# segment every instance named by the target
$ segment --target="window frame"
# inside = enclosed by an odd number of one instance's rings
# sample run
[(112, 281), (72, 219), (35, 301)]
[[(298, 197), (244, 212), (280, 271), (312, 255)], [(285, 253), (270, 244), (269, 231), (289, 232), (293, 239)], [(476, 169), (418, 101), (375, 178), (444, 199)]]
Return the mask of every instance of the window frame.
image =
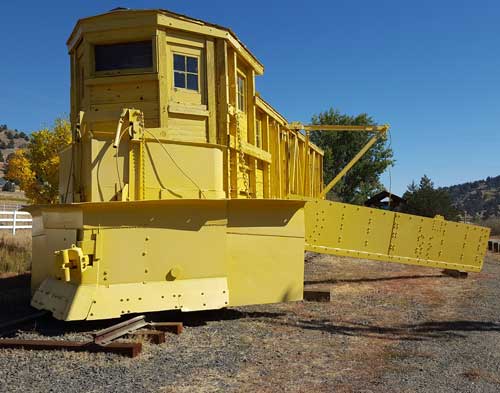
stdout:
[[(236, 89), (236, 99), (237, 109), (244, 113), (248, 112), (247, 111), (246, 104), (247, 106), (247, 101), (246, 97), (247, 93), (246, 91), (247, 87), (247, 79), (245, 75), (243, 73), (237, 72)], [(243, 91), (241, 91), (240, 86), (240, 79), (243, 83)]]
[[(188, 92), (196, 93), (197, 94), (201, 94), (200, 76), (201, 72), (200, 73), (201, 58), (200, 56), (191, 54), (183, 53), (179, 51), (172, 50), (171, 52), (172, 58), (171, 56), (172, 64), (172, 86), (174, 90), (180, 90)], [(181, 56), (185, 58), (185, 71), (175, 70), (175, 56)], [(187, 79), (188, 75), (197, 75), (197, 89), (191, 89), (187, 87)], [(192, 58), (196, 59), (197, 63), (197, 73), (189, 72), (187, 69), (187, 64), (188, 58)], [(175, 85), (175, 73), (180, 73), (184, 74), (185, 87), (179, 87)]]
[[(148, 38), (143, 39), (136, 39), (128, 41), (112, 42), (91, 42), (92, 66), (93, 76), (109, 76), (118, 75), (141, 74), (151, 73), (155, 72), (156, 66), (156, 61), (155, 56), (156, 50), (156, 43), (154, 39)], [(123, 45), (128, 44), (141, 43), (142, 42), (151, 42), (151, 47), (152, 51), (151, 58), (151, 67), (133, 68), (128, 68), (109, 70), (97, 70), (96, 63), (96, 46), (102, 46)]]
[(255, 144), (257, 147), (262, 149), (263, 144), (262, 137), (263, 139), (262, 124), (262, 120), (257, 118), (256, 120), (255, 133)]

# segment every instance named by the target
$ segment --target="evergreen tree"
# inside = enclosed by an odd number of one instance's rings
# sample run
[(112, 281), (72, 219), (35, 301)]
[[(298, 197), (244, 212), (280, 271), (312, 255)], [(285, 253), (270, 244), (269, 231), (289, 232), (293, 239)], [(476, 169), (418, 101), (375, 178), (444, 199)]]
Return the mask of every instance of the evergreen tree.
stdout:
[(459, 212), (453, 205), (450, 196), (446, 190), (442, 189), (436, 189), (430, 178), (424, 175), (421, 179), (418, 185), (414, 182), (409, 185), (407, 190), (403, 196), (406, 202), (402, 209), (402, 211), (406, 213), (429, 217), (433, 217), (437, 215), (442, 215), (448, 220), (452, 220), (457, 221), (459, 218)]

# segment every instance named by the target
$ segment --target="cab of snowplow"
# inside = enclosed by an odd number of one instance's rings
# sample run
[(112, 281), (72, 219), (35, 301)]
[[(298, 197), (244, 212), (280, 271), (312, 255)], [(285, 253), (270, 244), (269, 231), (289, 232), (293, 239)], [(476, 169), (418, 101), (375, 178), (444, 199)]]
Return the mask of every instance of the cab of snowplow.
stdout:
[[(60, 197), (62, 202), (195, 198), (285, 198), (291, 194), (312, 197), (319, 196), (323, 186), (322, 160), (324, 152), (308, 140), (305, 134), (291, 127), (286, 119), (255, 91), (255, 78), (264, 73), (264, 67), (229, 28), (163, 10), (118, 10), (79, 20), (67, 42), (71, 63), (71, 122), (74, 130), (73, 145), (61, 154)], [(121, 116), (124, 109), (138, 110), (142, 118), (136, 119), (133, 111)], [(124, 125), (117, 141), (116, 136), (119, 120)], [(138, 127), (145, 132), (140, 137)]]

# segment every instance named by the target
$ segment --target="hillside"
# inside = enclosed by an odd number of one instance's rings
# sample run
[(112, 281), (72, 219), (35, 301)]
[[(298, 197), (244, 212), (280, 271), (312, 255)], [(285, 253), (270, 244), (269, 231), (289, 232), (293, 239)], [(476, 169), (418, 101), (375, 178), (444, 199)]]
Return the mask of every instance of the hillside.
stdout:
[(17, 149), (25, 147), (29, 140), (29, 136), (24, 133), (17, 130), (18, 129), (11, 130), (7, 125), (3, 124), (4, 125), (0, 125), (0, 178), (4, 177), (5, 162), (8, 156), (14, 152)]
[(484, 180), (480, 180), (442, 188), (448, 191), (456, 207), (463, 212), (464, 211), (469, 215), (481, 218), (500, 217), (500, 176), (489, 177)]

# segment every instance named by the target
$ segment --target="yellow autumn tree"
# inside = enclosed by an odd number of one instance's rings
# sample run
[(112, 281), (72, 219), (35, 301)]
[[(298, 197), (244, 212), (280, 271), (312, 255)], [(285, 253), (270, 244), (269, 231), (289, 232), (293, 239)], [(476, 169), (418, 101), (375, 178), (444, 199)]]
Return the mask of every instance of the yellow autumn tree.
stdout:
[(46, 128), (32, 133), (28, 146), (24, 149), (17, 150), (7, 163), (8, 167), (6, 175), (6, 179), (16, 182), (25, 193), (26, 197), (32, 202), (45, 204), (52, 203), (56, 203), (58, 199), (59, 167), (59, 158), (58, 153), (65, 147), (71, 143), (71, 130), (70, 123), (64, 119), (57, 119), (52, 128)]

